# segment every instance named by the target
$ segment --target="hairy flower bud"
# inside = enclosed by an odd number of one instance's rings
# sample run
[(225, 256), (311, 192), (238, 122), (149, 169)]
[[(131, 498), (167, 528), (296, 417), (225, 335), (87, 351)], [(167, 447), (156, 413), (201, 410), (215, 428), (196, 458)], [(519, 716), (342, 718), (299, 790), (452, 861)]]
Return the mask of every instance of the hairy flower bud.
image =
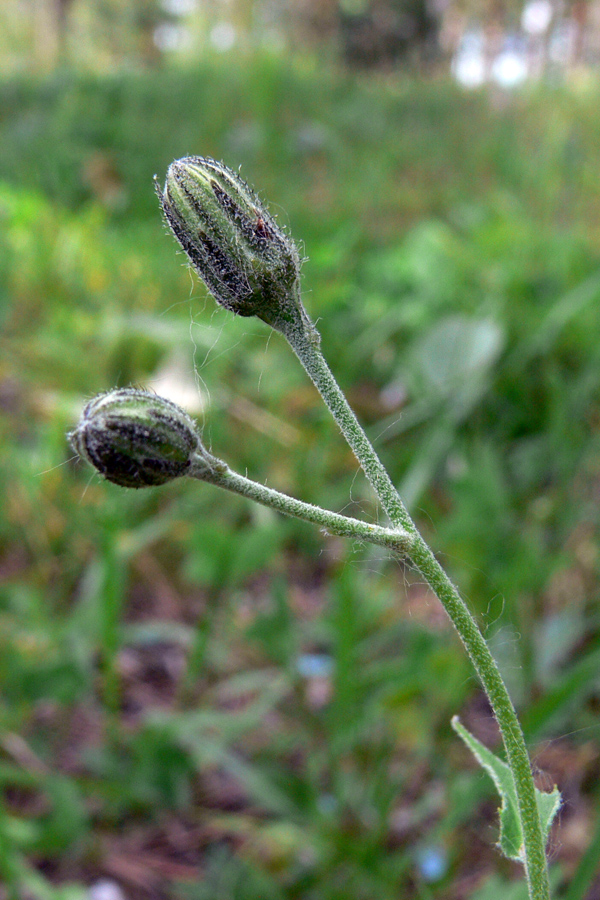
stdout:
[(167, 222), (192, 265), (220, 305), (241, 316), (257, 316), (274, 327), (297, 320), (299, 313), (299, 256), (295, 245), (274, 222), (256, 195), (240, 177), (221, 163), (207, 158), (189, 157), (174, 161), (168, 169), (164, 191), (155, 185)]
[(195, 423), (185, 411), (170, 401), (145, 391), (130, 388), (115, 390), (98, 395), (87, 404), (76, 428), (69, 436), (70, 443), (76, 452), (91, 463), (107, 480), (124, 487), (137, 488), (162, 485), (186, 473), (190, 467), (193, 454), (202, 449)]

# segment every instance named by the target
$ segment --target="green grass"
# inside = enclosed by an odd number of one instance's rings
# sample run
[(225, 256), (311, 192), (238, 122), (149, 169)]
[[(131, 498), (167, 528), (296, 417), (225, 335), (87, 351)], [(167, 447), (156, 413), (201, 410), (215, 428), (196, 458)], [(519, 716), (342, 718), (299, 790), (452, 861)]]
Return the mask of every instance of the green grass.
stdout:
[[(195, 366), (202, 384), (204, 439), (234, 467), (302, 498), (370, 517), (377, 514), (352, 457), (283, 342), (258, 324), (219, 312), (188, 273), (160, 221), (151, 181), (177, 155), (210, 154), (238, 167), (304, 245), (306, 306), (319, 321), (326, 355), (416, 516), (480, 618), (517, 701), (539, 766), (567, 795), (561, 824), (596, 837), (597, 724), (600, 334), (600, 120), (596, 91), (537, 93), (503, 100), (461, 93), (449, 83), (352, 79), (261, 58), (251, 63), (207, 62), (203, 69), (99, 78), (66, 73), (41, 83), (16, 80), (0, 83), (0, 492), (0, 776), (6, 797), (0, 821), (0, 882), (20, 900), (35, 872), (34, 898), (69, 897), (65, 887), (113, 876), (131, 898), (361, 900), (519, 896), (515, 869), (496, 855), (492, 794), (449, 727), (456, 713), (491, 747), (497, 739), (471, 670), (435, 601), (396, 563), (197, 484), (176, 484), (157, 491), (124, 492), (71, 461), (65, 438), (87, 396), (116, 385), (147, 384), (172, 392), (173, 376), (195, 391)], [(583, 900), (591, 878), (585, 843), (566, 845), (558, 836), (552, 858), (559, 894)], [(428, 883), (423, 859), (441, 860), (440, 879)]]

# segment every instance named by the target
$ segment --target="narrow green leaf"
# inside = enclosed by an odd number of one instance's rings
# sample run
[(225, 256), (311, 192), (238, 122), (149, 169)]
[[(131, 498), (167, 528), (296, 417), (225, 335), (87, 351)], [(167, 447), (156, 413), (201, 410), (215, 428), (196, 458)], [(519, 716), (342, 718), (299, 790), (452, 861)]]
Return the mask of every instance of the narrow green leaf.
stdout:
[[(473, 753), (479, 763), (491, 777), (501, 797), (500, 818), (500, 833), (498, 845), (501, 851), (506, 857), (524, 863), (523, 836), (514, 781), (509, 766), (494, 754), (465, 729), (456, 716), (451, 722), (453, 728)], [(561, 796), (556, 786), (551, 793), (540, 792), (536, 787), (536, 797), (544, 839), (547, 840), (552, 822), (561, 804)]]

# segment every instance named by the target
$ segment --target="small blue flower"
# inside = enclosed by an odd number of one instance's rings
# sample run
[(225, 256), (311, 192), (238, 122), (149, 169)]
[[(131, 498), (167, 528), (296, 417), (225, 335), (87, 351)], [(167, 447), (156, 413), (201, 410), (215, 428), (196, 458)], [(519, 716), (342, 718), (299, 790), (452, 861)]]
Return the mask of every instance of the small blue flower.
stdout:
[(421, 848), (417, 853), (416, 858), (417, 867), (421, 877), (425, 882), (430, 883), (437, 882), (446, 874), (448, 866), (447, 856), (445, 850), (439, 846), (429, 846)]
[(325, 678), (331, 676), (333, 669), (333, 660), (328, 654), (310, 653), (304, 653), (299, 656), (297, 662), (297, 669), (299, 674), (305, 678)]

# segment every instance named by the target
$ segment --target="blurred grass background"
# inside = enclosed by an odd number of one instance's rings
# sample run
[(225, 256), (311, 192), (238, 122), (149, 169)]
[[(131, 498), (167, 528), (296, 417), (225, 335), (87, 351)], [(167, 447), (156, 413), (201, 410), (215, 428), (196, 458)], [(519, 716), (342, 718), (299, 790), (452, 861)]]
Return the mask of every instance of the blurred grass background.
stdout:
[(565, 800), (551, 848), (552, 877), (561, 900), (598, 899), (600, 736), (599, 500), (600, 496), (600, 114), (598, 81), (467, 93), (447, 78), (384, 72), (354, 74), (311, 55), (212, 53), (185, 67), (122, 67), (111, 73), (64, 66), (44, 75), (15, 71), (0, 79), (0, 780), (0, 896), (9, 900), (268, 900), (525, 899), (519, 870), (495, 852), (496, 802), (488, 783), (449, 728), (455, 713), (492, 748), (499, 740), (488, 706), (440, 606), (409, 569), (375, 551), (333, 538), (200, 484), (177, 483), (155, 491), (128, 492), (101, 481), (73, 457), (65, 438), (87, 397), (118, 385), (149, 385), (196, 414), (208, 445), (235, 468), (303, 499), (366, 518), (378, 515), (357, 465), (284, 342), (260, 324), (219, 311), (187, 269), (160, 217), (151, 182), (176, 156), (210, 154), (241, 170), (303, 247), (305, 304), (322, 331), (324, 352), (420, 525), (476, 612), (521, 712), (542, 787), (558, 783)]

